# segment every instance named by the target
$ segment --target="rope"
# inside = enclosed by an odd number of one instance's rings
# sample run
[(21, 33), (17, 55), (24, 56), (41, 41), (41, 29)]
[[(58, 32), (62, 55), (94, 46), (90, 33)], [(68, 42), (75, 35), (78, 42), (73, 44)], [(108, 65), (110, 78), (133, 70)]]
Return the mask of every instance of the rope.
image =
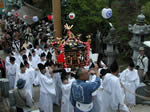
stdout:
[(123, 86), (123, 89), (131, 94), (144, 100), (150, 101), (150, 97), (146, 97), (135, 93), (132, 93), (131, 91), (124, 87), (124, 86), (120, 81), (122, 88)]

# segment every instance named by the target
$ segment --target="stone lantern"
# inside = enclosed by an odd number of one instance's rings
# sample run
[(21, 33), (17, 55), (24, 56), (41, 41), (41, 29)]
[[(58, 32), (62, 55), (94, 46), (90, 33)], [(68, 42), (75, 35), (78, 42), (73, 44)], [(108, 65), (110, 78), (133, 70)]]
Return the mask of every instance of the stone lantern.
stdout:
[(106, 36), (103, 40), (106, 45), (106, 49), (105, 53), (107, 57), (107, 66), (108, 64), (109, 68), (115, 59), (116, 53), (116, 52), (115, 48), (116, 50), (115, 45), (117, 43), (115, 39), (114, 40), (115, 32), (115, 28), (112, 26), (107, 36), (107, 38)]
[(143, 46), (142, 45), (143, 40), (144, 42), (144, 37), (150, 33), (150, 25), (145, 24), (145, 16), (142, 14), (141, 14), (137, 16), (137, 23), (133, 25), (129, 24), (128, 26), (128, 30), (133, 34), (133, 36), (131, 40), (130, 42), (129, 40), (129, 44), (130, 46), (133, 50), (133, 54), (132, 58), (135, 64), (136, 62), (137, 57), (139, 54), (139, 47)]

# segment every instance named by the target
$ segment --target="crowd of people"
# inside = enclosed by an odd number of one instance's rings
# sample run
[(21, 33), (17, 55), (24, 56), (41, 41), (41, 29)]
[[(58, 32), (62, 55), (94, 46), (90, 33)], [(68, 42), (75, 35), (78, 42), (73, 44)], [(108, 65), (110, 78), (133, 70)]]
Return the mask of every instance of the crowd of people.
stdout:
[(64, 68), (57, 63), (55, 52), (50, 44), (48, 36), (53, 36), (52, 28), (52, 24), (45, 21), (42, 21), (32, 29), (30, 26), (16, 18), (15, 16), (10, 16), (5, 21), (5, 28), (4, 37), (5, 41), (11, 41), (7, 42), (9, 47), (7, 49), (8, 56), (6, 58), (6, 76), (9, 81), (9, 89), (15, 91), (16, 105), (17, 112), (23, 112), (23, 108), (26, 106), (32, 107), (34, 103), (33, 97), (37, 94), (33, 90), (35, 86), (39, 86), (40, 88), (39, 108), (41, 112), (53, 112), (53, 104), (61, 105), (61, 112), (115, 112), (119, 111), (124, 112), (129, 112), (129, 107), (136, 106), (136, 99), (134, 95), (124, 90), (124, 87), (133, 92), (139, 87), (140, 81), (142, 81), (146, 74), (148, 66), (148, 58), (144, 54), (144, 48), (140, 48), (140, 56), (137, 57), (137, 64), (135, 65), (132, 60), (129, 62), (128, 67), (123, 72), (119, 73), (119, 67), (115, 60), (109, 68), (106, 64), (104, 64), (102, 60), (93, 62), (91, 57), (90, 57), (89, 65), (84, 67), (77, 67), (76, 69)]

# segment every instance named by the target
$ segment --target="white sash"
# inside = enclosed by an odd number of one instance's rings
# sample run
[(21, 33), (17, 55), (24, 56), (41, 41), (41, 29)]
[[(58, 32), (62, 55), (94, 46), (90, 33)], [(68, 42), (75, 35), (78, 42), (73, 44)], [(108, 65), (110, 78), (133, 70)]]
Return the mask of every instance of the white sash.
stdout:
[(80, 110), (84, 112), (87, 112), (92, 110), (93, 106), (93, 102), (89, 104), (85, 104), (78, 102), (76, 102), (76, 107)]

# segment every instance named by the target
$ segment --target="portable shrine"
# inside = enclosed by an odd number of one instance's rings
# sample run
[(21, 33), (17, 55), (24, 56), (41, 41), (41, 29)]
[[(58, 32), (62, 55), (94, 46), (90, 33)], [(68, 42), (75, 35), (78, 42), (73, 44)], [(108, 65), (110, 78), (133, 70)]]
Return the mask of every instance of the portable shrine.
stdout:
[(74, 26), (68, 26), (68, 23), (67, 25), (66, 23), (65, 28), (67, 31), (67, 36), (63, 39), (62, 40), (58, 38), (57, 39), (56, 38), (57, 42), (52, 42), (51, 44), (53, 47), (55, 51), (57, 59), (57, 63), (63, 64), (64, 68), (70, 68), (83, 67), (88, 65), (89, 57), (90, 44), (87, 42), (83, 42), (81, 41), (77, 38), (76, 37), (71, 31), (71, 28)]

